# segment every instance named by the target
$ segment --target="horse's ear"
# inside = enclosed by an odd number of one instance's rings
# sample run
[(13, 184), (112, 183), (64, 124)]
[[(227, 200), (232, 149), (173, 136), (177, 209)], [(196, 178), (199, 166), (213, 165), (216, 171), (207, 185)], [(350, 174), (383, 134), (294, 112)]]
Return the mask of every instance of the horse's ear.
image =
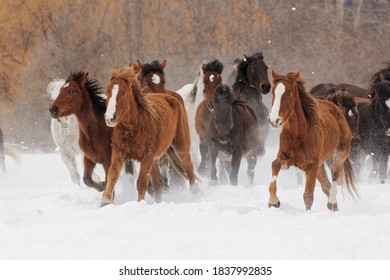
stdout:
[(243, 53), (244, 59), (244, 61), (247, 61), (248, 57), (244, 54)]
[(204, 73), (206, 69), (207, 64), (206, 66), (206, 64), (202, 64), (202, 72)]
[(161, 64), (160, 65), (160, 66), (163, 70), (166, 66), (167, 60), (163, 60)]
[(380, 73), (379, 76), (380, 82), (386, 81), (385, 80), (385, 78), (383, 74), (384, 73)]
[(81, 76), (80, 81), (80, 82), (83, 86), (84, 83), (85, 85), (88, 77), (88, 75), (89, 74), (87, 71), (85, 74)]
[(293, 78), (298, 79), (299, 78), (301, 73), (301, 69), (300, 68), (297, 72), (293, 73), (292, 77), (293, 75)]
[(137, 59), (137, 63), (140, 69), (142, 70), (144, 68), (144, 64), (142, 63), (138, 60)]
[(272, 67), (271, 70), (271, 74), (273, 79), (275, 79), (279, 76), (280, 76)]

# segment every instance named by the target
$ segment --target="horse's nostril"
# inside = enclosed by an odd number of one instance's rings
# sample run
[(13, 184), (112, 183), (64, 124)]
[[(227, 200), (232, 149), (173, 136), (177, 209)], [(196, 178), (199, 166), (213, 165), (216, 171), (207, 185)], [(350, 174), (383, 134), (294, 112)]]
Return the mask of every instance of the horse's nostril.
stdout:
[(265, 92), (265, 94), (269, 92), (271, 87), (269, 84), (263, 84), (261, 87), (264, 94)]

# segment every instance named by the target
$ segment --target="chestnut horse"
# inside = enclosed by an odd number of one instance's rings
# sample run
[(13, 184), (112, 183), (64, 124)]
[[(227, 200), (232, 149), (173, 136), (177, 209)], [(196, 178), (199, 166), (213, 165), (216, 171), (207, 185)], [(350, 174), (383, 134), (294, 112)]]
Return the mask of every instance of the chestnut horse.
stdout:
[[(300, 77), (300, 71), (292, 72), (282, 75), (272, 71), (273, 82), (272, 93), (272, 107), (269, 119), (272, 127), (281, 127), (279, 150), (276, 158), (272, 163), (272, 178), (269, 189), (270, 193), (269, 207), (280, 207), (280, 201), (276, 194), (277, 187), (276, 182), (280, 169), (295, 166), (306, 172), (306, 185), (303, 197), (306, 210), (310, 210), (313, 203), (313, 194), (317, 178), (320, 183), (323, 191), (328, 198), (327, 208), (333, 211), (338, 211), (337, 200), (337, 182), (341, 181), (351, 195), (357, 194), (354, 175), (349, 156), (351, 140), (351, 133), (347, 122), (340, 109), (334, 103), (324, 100), (316, 100), (306, 91), (304, 79)], [(325, 161), (332, 157), (331, 173), (332, 177), (332, 185), (328, 179), (325, 168)], [(343, 172), (346, 180), (341, 180)]]
[(105, 188), (105, 182), (95, 182), (92, 178), (92, 173), (96, 164), (98, 163), (102, 164), (107, 178), (108, 169), (111, 162), (111, 142), (112, 128), (106, 126), (104, 119), (104, 114), (106, 110), (106, 96), (98, 81), (88, 76), (88, 73), (80, 72), (71, 73), (60, 90), (60, 92), (50, 107), (50, 111), (52, 118), (57, 119), (73, 114), (76, 116), (79, 128), (79, 145), (84, 154), (84, 171), (83, 180), (86, 185), (99, 191), (103, 191)]
[(210, 180), (214, 182), (218, 181), (216, 169), (216, 159), (219, 154), (224, 154), (224, 158), (231, 155), (230, 182), (231, 185), (237, 185), (239, 168), (243, 156), (247, 157), (248, 165), (247, 174), (251, 185), (253, 183), (254, 175), (254, 169), (256, 165), (258, 156), (264, 154), (263, 145), (260, 145), (260, 138), (259, 127), (254, 110), (246, 103), (238, 100), (234, 100), (229, 86), (221, 84), (216, 89), (213, 98), (213, 102), (212, 125), (210, 125), (210, 137), (211, 171)]
[(127, 66), (118, 70), (111, 70), (110, 77), (107, 88), (107, 110), (105, 116), (107, 126), (114, 128), (112, 139), (112, 159), (107, 179), (107, 187), (103, 194), (101, 205), (103, 206), (112, 203), (113, 197), (113, 191), (121, 168), (125, 159), (133, 159), (139, 161), (141, 165), (137, 182), (138, 202), (144, 199), (150, 174), (155, 193), (155, 200), (160, 203), (162, 196), (162, 190), (163, 182), (159, 167), (158, 160), (163, 154), (167, 153), (175, 167), (189, 181), (191, 191), (195, 194), (198, 190), (197, 179), (194, 173), (190, 153), (190, 135), (187, 116), (184, 106), (176, 97), (166, 94), (145, 94), (141, 92), (141, 87), (132, 67)]
[[(184, 105), (184, 101), (181, 95), (173, 91), (165, 89), (166, 82), (164, 70), (168, 61), (164, 60), (161, 63), (157, 60), (155, 60), (150, 63), (143, 63), (137, 60), (137, 66), (139, 70), (140, 74), (140, 81), (142, 90), (146, 93), (163, 93), (168, 94), (175, 97)], [(179, 188), (185, 183), (182, 177), (178, 174), (174, 168), (170, 167), (168, 158), (165, 155), (160, 158), (160, 166), (163, 176), (164, 183), (164, 187), (167, 191), (169, 189), (168, 182), (168, 172), (170, 175), (170, 184), (175, 186)], [(151, 189), (149, 184), (148, 192), (152, 193)]]
[(205, 175), (208, 169), (207, 166), (207, 158), (209, 151), (209, 145), (211, 134), (211, 125), (213, 118), (213, 98), (216, 87), (222, 83), (222, 78), (223, 64), (217, 59), (216, 59), (202, 65), (203, 78), (204, 88), (204, 99), (199, 105), (196, 110), (195, 119), (195, 128), (197, 133), (199, 137), (199, 148), (201, 159), (198, 169), (199, 174)]

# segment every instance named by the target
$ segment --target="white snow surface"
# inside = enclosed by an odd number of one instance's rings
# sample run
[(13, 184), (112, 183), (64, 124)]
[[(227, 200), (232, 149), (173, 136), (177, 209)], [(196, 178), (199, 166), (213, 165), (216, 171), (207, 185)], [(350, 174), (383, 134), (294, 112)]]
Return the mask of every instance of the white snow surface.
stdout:
[[(295, 169), (283, 170), (278, 177), (278, 195), (282, 203), (280, 209), (268, 208), (268, 185), (271, 179), (271, 163), (278, 149), (268, 146), (264, 157), (260, 159), (256, 168), (254, 185), (249, 187), (246, 178), (246, 159), (242, 161), (238, 187), (225, 184), (210, 188), (206, 179), (202, 179), (202, 194), (197, 196), (191, 194), (187, 187), (163, 195), (163, 203), (157, 204), (148, 194), (145, 201), (138, 203), (134, 179), (123, 173), (117, 184), (114, 204), (100, 208), (101, 193), (83, 186), (73, 185), (67, 170), (60, 157), (60, 153), (23, 154), (23, 165), (19, 169), (11, 159), (6, 157), (8, 173), (0, 175), (0, 259), (119, 259), (150, 260), (155, 259), (178, 260), (241, 259), (297, 260), (316, 259), (322, 260), (335, 259), (390, 259), (390, 184), (369, 183), (366, 175), (362, 174), (359, 189), (361, 198), (355, 201), (340, 191), (338, 195), (339, 212), (333, 213), (326, 208), (327, 200), (317, 184), (312, 211), (305, 211), (302, 196), (305, 187), (298, 186)], [(103, 171), (100, 166), (97, 171), (100, 177), (104, 178)], [(81, 172), (81, 157), (78, 165)]]

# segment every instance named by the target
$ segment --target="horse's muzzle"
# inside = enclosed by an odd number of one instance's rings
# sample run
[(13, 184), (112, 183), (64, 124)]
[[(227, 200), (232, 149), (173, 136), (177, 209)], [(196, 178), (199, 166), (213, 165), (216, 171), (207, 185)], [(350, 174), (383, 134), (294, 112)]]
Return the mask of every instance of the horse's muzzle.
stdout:
[(50, 113), (52, 118), (57, 119), (58, 119), (59, 115), (59, 111), (57, 106), (53, 106), (49, 108)]
[(273, 128), (277, 128), (281, 126), (282, 124), (283, 123), (281, 118), (279, 117), (275, 120), (271, 120), (269, 117), (269, 121), (271, 125)]
[(105, 115), (105, 121), (107, 126), (111, 127), (115, 127), (117, 123), (117, 119), (115, 113), (112, 118), (107, 117), (107, 115)]

